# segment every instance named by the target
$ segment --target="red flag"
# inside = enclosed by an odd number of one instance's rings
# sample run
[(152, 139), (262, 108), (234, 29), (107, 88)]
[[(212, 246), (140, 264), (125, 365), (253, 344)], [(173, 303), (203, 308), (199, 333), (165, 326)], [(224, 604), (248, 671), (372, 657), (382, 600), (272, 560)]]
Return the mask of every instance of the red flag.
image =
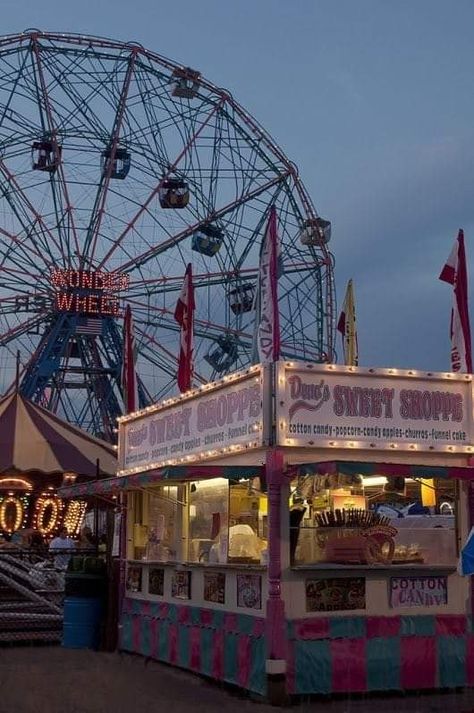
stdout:
[(192, 279), (192, 266), (190, 262), (186, 269), (182, 290), (175, 309), (174, 318), (181, 327), (180, 344), (180, 350), (178, 364), (178, 372), (177, 376), (178, 386), (181, 392), (187, 391), (192, 387), (193, 371), (193, 320), (195, 307), (194, 294), (194, 289)]
[(280, 356), (280, 331), (277, 286), (279, 267), (279, 249), (277, 227), (277, 218), (275, 206), (271, 206), (260, 258), (259, 277), (259, 286), (261, 309), (257, 336), (258, 356), (261, 363), (270, 363), (278, 360)]
[(123, 356), (122, 381), (122, 389), (125, 412), (129, 413), (137, 410), (139, 406), (138, 397), (138, 387), (137, 376), (135, 366), (135, 348), (133, 322), (131, 308), (127, 305), (124, 318), (124, 333)]
[(472, 373), (472, 358), (470, 325), (468, 307), (468, 294), (467, 273), (463, 230), (459, 230), (458, 236), (447, 261), (442, 270), (439, 279), (454, 286), (450, 331), (451, 343), (451, 357), (452, 371)]

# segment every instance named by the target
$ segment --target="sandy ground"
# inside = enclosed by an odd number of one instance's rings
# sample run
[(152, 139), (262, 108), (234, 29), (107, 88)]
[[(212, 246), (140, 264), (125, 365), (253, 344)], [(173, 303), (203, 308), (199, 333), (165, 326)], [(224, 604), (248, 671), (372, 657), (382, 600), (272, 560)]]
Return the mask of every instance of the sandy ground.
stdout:
[[(143, 658), (124, 654), (100, 653), (84, 650), (65, 650), (58, 647), (0, 648), (0, 713), (196, 713), (200, 712), (211, 713), (263, 713), (278, 710), (262, 703), (253, 701), (223, 687), (194, 675), (154, 662), (145, 663)], [(474, 713), (474, 691), (467, 691), (461, 694), (449, 694), (326, 701), (296, 701), (292, 708), (297, 713), (439, 713)]]

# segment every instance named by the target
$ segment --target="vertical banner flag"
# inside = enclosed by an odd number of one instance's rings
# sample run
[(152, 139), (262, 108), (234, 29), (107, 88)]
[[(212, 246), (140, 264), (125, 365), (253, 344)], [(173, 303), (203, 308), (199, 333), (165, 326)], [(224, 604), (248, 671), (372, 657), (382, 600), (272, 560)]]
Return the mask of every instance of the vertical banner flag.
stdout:
[(130, 305), (127, 305), (124, 318), (124, 333), (123, 356), (122, 381), (122, 387), (124, 404), (126, 413), (132, 412), (138, 409), (139, 405), (138, 398), (138, 384), (135, 363), (135, 346), (133, 322)]
[(451, 364), (453, 372), (461, 372), (472, 373), (471, 335), (468, 308), (468, 295), (467, 272), (463, 230), (459, 230), (458, 235), (448, 259), (441, 272), (439, 279), (453, 285), (453, 306), (451, 314), (450, 336), (451, 340)]
[(278, 360), (280, 356), (280, 332), (277, 283), (278, 281), (279, 245), (277, 229), (277, 220), (276, 209), (273, 205), (270, 210), (268, 222), (260, 257), (258, 293), (260, 298), (260, 315), (257, 332), (257, 344), (259, 361), (264, 365)]
[(178, 386), (181, 392), (186, 392), (191, 388), (193, 376), (193, 320), (195, 307), (194, 294), (194, 289), (192, 279), (192, 266), (190, 262), (186, 268), (182, 290), (175, 309), (174, 318), (181, 327), (180, 338), (180, 351), (178, 361), (178, 371), (177, 378)]
[(344, 361), (345, 365), (358, 366), (358, 345), (354, 297), (352, 280), (349, 280), (341, 313), (337, 325), (337, 330), (341, 333), (342, 338)]

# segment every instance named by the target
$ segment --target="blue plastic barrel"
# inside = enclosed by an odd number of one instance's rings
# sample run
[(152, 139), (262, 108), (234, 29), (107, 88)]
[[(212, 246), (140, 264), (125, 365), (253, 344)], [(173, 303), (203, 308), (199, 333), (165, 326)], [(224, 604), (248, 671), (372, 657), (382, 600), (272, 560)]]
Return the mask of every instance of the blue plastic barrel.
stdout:
[(62, 645), (66, 648), (98, 648), (100, 637), (100, 625), (102, 609), (101, 598), (85, 598), (67, 597), (64, 601), (64, 611), (63, 636)]

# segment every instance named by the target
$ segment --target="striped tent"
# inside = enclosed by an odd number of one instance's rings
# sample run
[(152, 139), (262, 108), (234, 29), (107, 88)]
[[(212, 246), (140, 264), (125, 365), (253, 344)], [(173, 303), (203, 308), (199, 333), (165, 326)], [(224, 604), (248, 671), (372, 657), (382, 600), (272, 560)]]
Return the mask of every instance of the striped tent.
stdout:
[(101, 475), (116, 475), (116, 453), (112, 445), (100, 440), (62, 420), (47, 410), (31, 402), (17, 393), (0, 398), (0, 474), (13, 473), (41, 473), (46, 475), (61, 474), (67, 471), (75, 472), (80, 476), (95, 477), (98, 458)]

